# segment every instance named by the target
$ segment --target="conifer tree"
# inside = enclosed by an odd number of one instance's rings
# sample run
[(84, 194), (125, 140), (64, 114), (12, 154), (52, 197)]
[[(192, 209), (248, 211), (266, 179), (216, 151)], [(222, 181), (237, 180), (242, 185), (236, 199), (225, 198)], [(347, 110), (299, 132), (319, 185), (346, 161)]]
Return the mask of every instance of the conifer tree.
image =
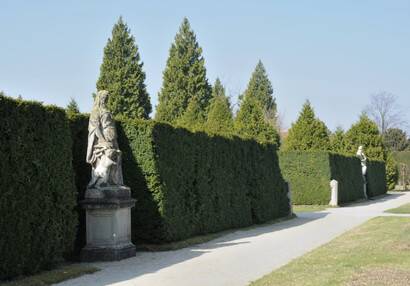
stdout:
[(384, 144), (383, 139), (379, 132), (377, 125), (367, 117), (366, 113), (362, 113), (360, 117), (358, 122), (352, 125), (350, 129), (346, 132), (344, 140), (345, 151), (350, 154), (355, 155), (359, 146), (362, 146), (365, 151), (365, 155), (369, 158), (384, 160), (387, 158), (388, 151)]
[(210, 101), (210, 105), (206, 123), (205, 124), (205, 130), (212, 133), (233, 133), (233, 115), (230, 106), (229, 98), (225, 94), (225, 90), (221, 83), (219, 78), (217, 78), (213, 87), (212, 97)]
[(74, 98), (71, 98), (71, 100), (67, 106), (66, 111), (67, 109), (67, 113), (80, 113), (78, 105)]
[(280, 137), (277, 131), (273, 126), (263, 120), (262, 109), (258, 100), (252, 97), (247, 96), (244, 100), (240, 106), (240, 108), (237, 113), (234, 123), (235, 130), (238, 134), (248, 136), (255, 138), (258, 142), (267, 142), (275, 144), (279, 150), (280, 144)]
[(143, 62), (140, 63), (140, 56), (138, 51), (138, 47), (135, 43), (135, 38), (130, 34), (130, 30), (127, 25), (120, 16), (118, 22), (114, 26), (112, 32), (112, 39), (108, 39), (108, 42), (104, 49), (104, 53), (103, 62), (100, 68), (100, 75), (96, 84), (97, 90), (107, 90), (110, 94), (107, 105), (108, 109), (115, 115), (121, 115), (127, 118), (143, 118), (148, 119), (152, 109), (149, 96), (146, 90), (145, 80), (146, 76), (144, 71), (142, 70)]
[(276, 99), (272, 97), (273, 92), (273, 88), (261, 60), (259, 60), (257, 64), (249, 82), (247, 88), (244, 93), (241, 97), (251, 97), (256, 99), (260, 104), (262, 108), (262, 112), (265, 120), (272, 125), (276, 125), (276, 114), (277, 110)]
[(201, 116), (205, 117), (212, 91), (210, 86), (206, 77), (206, 69), (204, 65), (204, 59), (202, 56), (202, 49), (199, 45), (187, 19), (185, 17), (179, 29), (179, 33), (175, 37), (175, 41), (171, 46), (165, 69), (163, 73), (163, 82), (161, 90), (158, 95), (159, 104), (157, 105), (155, 119), (172, 123), (176, 123), (179, 118), (183, 116), (191, 100), (195, 100), (199, 105)]
[(345, 133), (342, 127), (341, 126), (337, 126), (336, 130), (330, 136), (330, 144), (331, 148), (330, 149), (335, 152), (344, 152), (344, 139)]
[(386, 162), (386, 174), (387, 188), (390, 189), (394, 187), (398, 179), (398, 175), (397, 164), (385, 145), (382, 137), (379, 132), (378, 127), (374, 122), (370, 120), (366, 113), (363, 113), (360, 117), (359, 121), (351, 126), (351, 127), (346, 133), (344, 140), (344, 144), (346, 152), (355, 155), (359, 146), (363, 146), (363, 151), (368, 158), (383, 160)]
[(174, 124), (184, 127), (193, 131), (204, 130), (203, 125), (205, 121), (204, 117), (204, 113), (202, 112), (200, 104), (197, 100), (196, 98), (192, 98), (189, 102), (189, 103), (183, 115), (176, 120)]
[(284, 150), (289, 151), (317, 150), (330, 150), (329, 132), (327, 128), (324, 123), (315, 117), (314, 111), (311, 105), (309, 100), (306, 100), (301, 111), (299, 116), (296, 122), (291, 124), (284, 146)]

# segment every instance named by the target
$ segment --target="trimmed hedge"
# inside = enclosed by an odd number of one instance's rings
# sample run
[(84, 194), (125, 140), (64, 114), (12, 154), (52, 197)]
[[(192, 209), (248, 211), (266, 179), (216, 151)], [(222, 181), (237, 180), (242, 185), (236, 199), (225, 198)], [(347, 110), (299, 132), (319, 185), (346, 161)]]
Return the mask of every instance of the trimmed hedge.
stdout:
[(293, 203), (310, 205), (313, 204), (325, 205), (329, 204), (331, 197), (331, 192), (330, 181), (334, 179), (338, 181), (339, 194), (338, 199), (339, 204), (350, 202), (364, 197), (363, 190), (363, 179), (361, 173), (361, 169), (360, 160), (355, 157), (320, 151), (316, 152), (307, 152), (279, 152), (279, 162), (282, 173), (285, 179), (291, 182), (292, 188)]
[(74, 181), (71, 147), (72, 142), (64, 110), (53, 106), (45, 107), (36, 102), (25, 102), (0, 96), (0, 198), (0, 280), (8, 279), (16, 276), (30, 274), (41, 270), (61, 261), (64, 254), (72, 250), (74, 239), (77, 219), (74, 211), (76, 191)]
[(372, 197), (381, 195), (386, 194), (387, 190), (386, 185), (387, 185), (386, 180), (386, 162), (379, 160), (367, 159), (367, 172), (366, 176), (367, 182), (367, 193), (369, 197)]
[[(279, 217), (285, 216), (290, 212), (287, 195), (287, 188), (279, 169), (275, 145), (262, 145), (253, 140), (246, 140), (235, 137), (230, 139), (220, 136), (211, 136), (201, 132), (194, 133), (182, 128), (176, 128), (168, 124), (142, 120), (117, 120), (118, 141), (123, 155), (123, 167), (124, 183), (131, 188), (133, 197), (138, 200), (132, 211), (132, 239), (134, 243), (159, 243), (178, 240), (197, 235), (264, 222)], [(80, 192), (84, 191), (90, 175), (88, 171), (77, 169), (77, 183), (81, 181)], [(78, 124), (83, 126), (71, 130), (83, 130), (86, 124), (78, 118), (71, 124)], [(73, 136), (80, 140), (86, 140), (86, 136), (80, 136), (74, 132)], [(74, 155), (75, 160), (85, 160), (80, 156)], [(87, 143), (76, 142), (83, 146)]]

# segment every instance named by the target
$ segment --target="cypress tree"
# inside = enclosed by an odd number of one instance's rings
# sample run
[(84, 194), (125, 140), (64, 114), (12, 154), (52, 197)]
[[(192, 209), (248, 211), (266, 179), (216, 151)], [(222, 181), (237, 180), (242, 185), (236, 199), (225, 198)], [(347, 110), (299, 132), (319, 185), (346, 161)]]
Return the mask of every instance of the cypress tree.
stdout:
[(179, 33), (175, 37), (175, 42), (171, 44), (165, 70), (163, 73), (163, 82), (161, 90), (158, 95), (159, 103), (156, 108), (156, 112), (155, 119), (172, 123), (176, 123), (179, 118), (183, 116), (191, 100), (195, 100), (199, 106), (199, 111), (203, 114), (199, 117), (205, 117), (211, 95), (211, 88), (206, 77), (206, 69), (204, 65), (204, 59), (202, 56), (202, 49), (199, 45), (187, 19), (185, 17), (179, 29)]
[(264, 121), (261, 106), (258, 100), (252, 97), (247, 96), (242, 103), (235, 119), (234, 124), (235, 130), (238, 134), (252, 137), (261, 142), (267, 142), (275, 144), (279, 150), (280, 145), (280, 137), (277, 131), (273, 126), (268, 123)]
[(311, 105), (309, 100), (306, 100), (301, 111), (299, 116), (296, 122), (292, 124), (285, 142), (284, 150), (289, 151), (317, 150), (330, 150), (329, 132), (327, 128), (324, 123), (315, 117), (314, 111)]
[(352, 125), (350, 129), (346, 132), (344, 140), (345, 152), (355, 155), (357, 151), (359, 146), (362, 146), (365, 151), (365, 155), (369, 158), (379, 159), (382, 160), (386, 160), (388, 151), (384, 144), (383, 139), (379, 132), (377, 125), (372, 121), (368, 117), (364, 112), (360, 117), (358, 122)]
[(337, 126), (336, 131), (330, 135), (330, 149), (335, 152), (343, 152), (344, 150), (344, 139), (345, 133), (342, 127), (341, 126)]
[(146, 77), (145, 72), (142, 70), (143, 62), (140, 63), (140, 56), (138, 51), (138, 47), (135, 43), (135, 38), (130, 34), (130, 30), (120, 17), (118, 21), (114, 26), (112, 32), (112, 39), (108, 39), (108, 42), (104, 49), (104, 53), (103, 62), (100, 68), (100, 75), (96, 84), (97, 90), (107, 90), (110, 94), (107, 105), (108, 109), (115, 115), (121, 115), (127, 118), (143, 118), (148, 119), (152, 109), (149, 96), (146, 90), (146, 86), (144, 82)]
[(67, 113), (80, 113), (78, 105), (74, 98), (71, 98), (71, 99), (66, 109)]
[(382, 137), (379, 132), (378, 127), (374, 122), (369, 119), (365, 112), (360, 117), (359, 121), (351, 126), (351, 127), (346, 133), (344, 141), (345, 151), (351, 154), (356, 154), (358, 147), (363, 145), (364, 154), (369, 158), (384, 160), (386, 163), (386, 172), (387, 188), (390, 189), (394, 187), (398, 179), (398, 173), (397, 164), (385, 145)]
[(225, 90), (220, 81), (219, 78), (217, 78), (213, 87), (212, 95), (212, 99), (210, 101), (210, 105), (206, 123), (205, 124), (205, 130), (212, 133), (233, 133), (233, 115), (230, 106), (229, 98), (225, 94)]
[(203, 125), (205, 120), (203, 116), (204, 116), (203, 112), (202, 112), (200, 104), (197, 100), (196, 98), (192, 98), (189, 102), (189, 103), (183, 115), (176, 120), (174, 124), (184, 127), (193, 131), (203, 130)]
[(261, 60), (259, 60), (257, 64), (246, 89), (242, 98), (250, 97), (254, 98), (259, 102), (261, 106), (264, 119), (270, 124), (275, 125), (276, 123), (276, 114), (277, 110), (276, 99), (272, 97), (273, 92), (273, 88)]

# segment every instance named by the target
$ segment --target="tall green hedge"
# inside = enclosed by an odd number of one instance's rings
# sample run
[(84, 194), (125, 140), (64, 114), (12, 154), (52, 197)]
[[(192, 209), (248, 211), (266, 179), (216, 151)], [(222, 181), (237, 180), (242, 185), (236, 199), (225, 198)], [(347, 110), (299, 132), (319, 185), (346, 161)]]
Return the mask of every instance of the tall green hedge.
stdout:
[(20, 275), (33, 273), (48, 267), (61, 260), (64, 253), (71, 251), (73, 246), (77, 219), (73, 210), (76, 203), (76, 192), (74, 182), (71, 147), (72, 142), (64, 110), (53, 106), (43, 107), (40, 103), (32, 102), (25, 102), (0, 96), (0, 223), (0, 280), (7, 279)]
[(325, 152), (305, 151), (307, 152), (279, 152), (279, 162), (282, 173), (285, 179), (291, 182), (293, 199), (294, 204), (318, 204), (325, 205), (329, 204), (331, 197), (330, 181), (334, 179), (338, 181), (338, 203), (344, 203), (356, 200), (364, 197), (363, 188), (363, 179), (361, 175), (361, 169), (360, 160), (355, 157)]
[[(132, 211), (132, 239), (134, 243), (148, 242), (157, 243), (182, 239), (196, 235), (214, 232), (229, 228), (245, 226), (255, 223), (261, 223), (271, 219), (287, 215), (289, 211), (286, 186), (279, 169), (275, 146), (270, 144), (262, 145), (252, 140), (246, 140), (235, 137), (231, 139), (219, 136), (211, 136), (201, 132), (194, 133), (182, 128), (176, 128), (168, 124), (142, 120), (117, 120), (118, 141), (123, 155), (123, 172), (125, 184), (131, 187), (133, 197), (138, 200)], [(77, 180), (81, 193), (85, 189), (90, 173), (83, 168), (77, 170)], [(78, 140), (86, 140), (86, 136), (79, 135), (80, 130), (86, 126), (78, 117), (76, 121), (82, 128), (72, 126), (73, 134)], [(75, 160), (84, 160), (81, 156), (74, 155)], [(76, 141), (83, 146), (87, 143)]]
[(363, 185), (364, 181), (362, 176), (360, 159), (355, 156), (345, 155), (332, 153), (328, 153), (331, 172), (331, 180), (335, 180), (338, 181), (338, 203), (341, 204), (351, 202), (360, 199), (364, 197)]
[(367, 193), (369, 197), (379, 196), (380, 195), (386, 194), (387, 190), (386, 185), (386, 162), (379, 160), (370, 160), (368, 159), (366, 164), (367, 166), (367, 172), (366, 176), (367, 182)]

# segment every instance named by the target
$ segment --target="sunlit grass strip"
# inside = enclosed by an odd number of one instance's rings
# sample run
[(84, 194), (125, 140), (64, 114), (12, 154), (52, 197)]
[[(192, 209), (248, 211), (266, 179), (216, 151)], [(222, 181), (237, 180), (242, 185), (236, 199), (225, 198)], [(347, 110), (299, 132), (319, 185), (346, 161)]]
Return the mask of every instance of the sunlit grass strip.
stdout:
[(31, 276), (24, 278), (20, 280), (12, 281), (1, 285), (14, 286), (46, 286), (61, 282), (67, 280), (75, 278), (87, 274), (91, 274), (100, 270), (99, 268), (80, 266), (75, 266), (69, 265), (67, 266), (61, 266), (55, 269), (47, 271), (44, 271), (36, 275)]
[(397, 208), (391, 209), (384, 212), (388, 213), (403, 214), (410, 214), (410, 203), (403, 205)]
[(325, 210), (328, 208), (329, 208), (329, 206), (323, 205), (293, 205), (293, 211), (294, 213), (299, 212), (317, 212)]
[(328, 243), (306, 254), (275, 271), (252, 283), (251, 285), (373, 285), (373, 277), (378, 277), (380, 285), (409, 285), (410, 281), (410, 218), (404, 217), (378, 217), (340, 236)]

